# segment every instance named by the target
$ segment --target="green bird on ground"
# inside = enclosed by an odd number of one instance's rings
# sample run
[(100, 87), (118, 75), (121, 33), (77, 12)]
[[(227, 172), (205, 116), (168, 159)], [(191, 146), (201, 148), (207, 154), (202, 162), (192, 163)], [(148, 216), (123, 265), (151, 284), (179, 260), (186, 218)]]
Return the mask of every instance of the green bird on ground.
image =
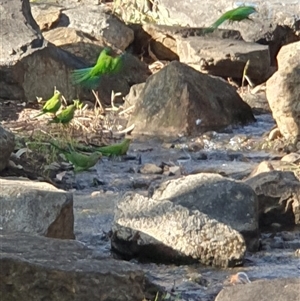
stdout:
[(49, 123), (56, 123), (67, 124), (73, 119), (75, 111), (77, 107), (77, 106), (74, 102), (74, 104), (68, 106), (53, 118)]
[(124, 139), (123, 141), (119, 143), (97, 148), (98, 149), (96, 150), (101, 152), (103, 156), (121, 156), (126, 154), (128, 150), (130, 145), (131, 139)]
[(54, 95), (48, 100), (47, 100), (42, 109), (41, 113), (40, 113), (32, 118), (35, 118), (44, 114), (45, 114), (49, 113), (54, 114), (60, 109), (61, 105), (61, 101), (60, 96), (61, 98), (61, 93), (57, 90), (55, 90)]
[(51, 145), (63, 153), (67, 160), (73, 164), (75, 173), (76, 172), (78, 172), (87, 170), (95, 165), (102, 157), (102, 156), (101, 152), (94, 152), (89, 155), (87, 155), (74, 151), (69, 145), (69, 150), (66, 150), (60, 147), (54, 143), (50, 142)]
[(224, 22), (227, 20), (231, 23), (235, 21), (241, 21), (247, 19), (252, 21), (249, 17), (249, 15), (254, 13), (258, 11), (252, 6), (241, 6), (234, 9), (230, 10), (226, 12), (218, 19), (208, 28), (207, 28), (206, 32), (212, 32)]
[(111, 49), (106, 46), (101, 52), (97, 60), (96, 64), (92, 67), (74, 70), (71, 75), (72, 80), (74, 84), (79, 85), (85, 88), (92, 89), (96, 89), (101, 79), (104, 74), (114, 74), (121, 70), (123, 64), (124, 54), (118, 55), (120, 56), (114, 57), (110, 56)]

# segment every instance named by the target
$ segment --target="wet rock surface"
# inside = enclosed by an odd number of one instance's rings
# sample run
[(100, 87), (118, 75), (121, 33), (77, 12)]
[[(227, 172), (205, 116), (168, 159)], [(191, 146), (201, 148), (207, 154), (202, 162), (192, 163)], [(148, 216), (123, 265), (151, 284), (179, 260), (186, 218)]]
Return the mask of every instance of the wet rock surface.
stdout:
[[(243, 267), (239, 267), (228, 269), (216, 269), (198, 264), (193, 264), (176, 266), (171, 264), (139, 263), (135, 258), (130, 261), (138, 264), (141, 269), (146, 272), (152, 282), (167, 289), (175, 298), (178, 294), (184, 300), (199, 300), (212, 301), (221, 290), (229, 285), (226, 279), (235, 273), (242, 271), (246, 272), (252, 282), (261, 279), (288, 278), (297, 278), (299, 275), (299, 257), (295, 254), (300, 245), (300, 231), (296, 227), (293, 232), (277, 232), (276, 229), (272, 232), (264, 232), (261, 236), (261, 240), (262, 250), (254, 253), (246, 252), (245, 261)], [(74, 193), (75, 231), (77, 239), (84, 242), (93, 249), (95, 256), (116, 256), (116, 254), (111, 254), (109, 234), (114, 216), (114, 208), (123, 194), (108, 192), (89, 192), (86, 190)]]

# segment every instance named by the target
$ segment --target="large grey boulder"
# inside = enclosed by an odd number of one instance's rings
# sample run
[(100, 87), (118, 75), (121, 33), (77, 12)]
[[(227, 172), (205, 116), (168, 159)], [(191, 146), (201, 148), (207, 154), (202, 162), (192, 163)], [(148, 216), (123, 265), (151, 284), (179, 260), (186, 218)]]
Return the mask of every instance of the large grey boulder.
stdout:
[(214, 301), (252, 301), (257, 299), (261, 301), (295, 301), (299, 300), (299, 296), (300, 278), (288, 278), (284, 279), (261, 280), (252, 282), (245, 285), (237, 285), (229, 287), (224, 288), (218, 295)]
[(0, 162), (0, 172), (7, 166), (10, 156), (14, 149), (15, 145), (15, 137), (13, 133), (5, 129), (1, 126), (0, 127), (0, 155), (1, 153)]
[(247, 185), (251, 186), (257, 195), (258, 199), (259, 215), (259, 222), (261, 227), (270, 226), (275, 223), (280, 225), (283, 229), (288, 229), (296, 224), (300, 224), (300, 183), (293, 172), (289, 172), (273, 170), (272, 171), (260, 173), (249, 178), (244, 181)]
[(248, 185), (225, 178), (217, 174), (207, 173), (199, 173), (201, 174), (191, 175), (177, 179), (163, 182), (157, 186), (151, 187), (149, 193), (152, 198), (156, 200), (161, 200), (168, 199), (176, 205), (182, 206), (190, 211), (195, 210), (208, 215), (208, 217), (216, 220), (220, 223), (226, 224), (243, 235), (246, 242), (248, 250), (257, 251), (259, 246), (258, 211), (258, 202), (254, 191)]
[(114, 301), (142, 300), (145, 296), (152, 300), (155, 292), (160, 290), (153, 286), (147, 279), (144, 274), (137, 266), (127, 262), (105, 258), (97, 258), (92, 252), (77, 241), (51, 239), (25, 234), (17, 234), (9, 235), (0, 233), (0, 257), (1, 301), (29, 300), (33, 301), (48, 300), (67, 300), (80, 301), (84, 300), (97, 301), (101, 300)]
[(277, 56), (278, 64), (278, 71), (267, 81), (266, 90), (267, 98), (274, 118), (282, 135), (287, 139), (296, 140), (296, 141), (300, 139), (300, 121), (299, 117), (300, 111), (299, 101), (300, 97), (300, 41), (282, 47)]
[(221, 79), (212, 77), (201, 73), (186, 65), (177, 61), (173, 61), (161, 70), (148, 78), (136, 104), (130, 120), (129, 125), (135, 124), (134, 133), (142, 133), (147, 135), (168, 136), (198, 134), (205, 131), (220, 129), (232, 124), (246, 124), (255, 120), (250, 107), (242, 100), (231, 85)]
[(74, 233), (73, 197), (72, 194), (56, 188), (48, 183), (38, 182), (34, 182), (26, 179), (12, 178), (0, 178), (0, 185), (1, 189), (0, 200), (0, 217), (2, 230), (9, 232), (23, 232), (41, 235), (49, 237), (67, 239), (74, 239)]
[(138, 257), (152, 261), (165, 262), (185, 263), (198, 261), (204, 264), (225, 267), (239, 265), (242, 263), (246, 248), (243, 237), (236, 231), (230, 227), (216, 220), (197, 210), (184, 207), (166, 199), (162, 200), (151, 199), (135, 193), (126, 193), (117, 204), (112, 229), (112, 237), (111, 239), (112, 249), (123, 255), (126, 258)]
[(13, 0), (8, 2), (3, 0), (0, 4), (0, 8), (1, 12), (0, 19), (1, 24), (0, 29), (0, 34), (2, 38), (2, 44), (6, 46), (0, 48), (0, 83), (1, 87), (0, 92), (0, 98), (4, 99), (19, 100), (35, 100), (37, 96), (47, 99), (52, 95), (54, 86), (63, 93), (66, 98), (70, 100), (77, 95), (75, 88), (71, 85), (69, 76), (71, 69), (83, 67), (83, 63), (70, 54), (58, 48), (44, 40), (39, 28), (32, 16), (28, 0), (21, 1)]

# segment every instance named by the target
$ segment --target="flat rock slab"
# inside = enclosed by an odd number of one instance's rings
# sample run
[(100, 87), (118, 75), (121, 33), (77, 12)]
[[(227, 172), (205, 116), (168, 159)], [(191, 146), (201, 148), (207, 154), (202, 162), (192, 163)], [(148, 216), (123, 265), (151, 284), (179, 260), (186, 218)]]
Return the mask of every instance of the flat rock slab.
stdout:
[(79, 242), (67, 240), (60, 240), (22, 234), (6, 234), (0, 233), (0, 248), (1, 252), (0, 257), (0, 280), (1, 300), (6, 301), (29, 300), (33, 301), (48, 300), (53, 300), (80, 301), (84, 300), (97, 301), (101, 300), (110, 301), (117, 301), (142, 300), (147, 293), (145, 287), (150, 288), (152, 284), (147, 284), (147, 280), (144, 276), (144, 273), (131, 263), (109, 259), (93, 259), (92, 252)]
[[(205, 35), (203, 28), (195, 28), (176, 26), (170, 26), (155, 24), (148, 23), (140, 26), (136, 25), (135, 28), (134, 26), (136, 39), (135, 44), (137, 48), (141, 47), (146, 47), (150, 42), (151, 51), (155, 53), (156, 57), (161, 60), (179, 60), (177, 45), (177, 40), (180, 40), (181, 38), (203, 36)], [(242, 40), (241, 34), (237, 31), (231, 30), (222, 30), (220, 29), (215, 31), (209, 35), (211, 38), (226, 39), (233, 39)], [(138, 41), (139, 45), (136, 45)], [(149, 37), (151, 39), (149, 42)]]
[(300, 278), (289, 278), (287, 279), (261, 280), (252, 282), (245, 285), (237, 285), (232, 287), (228, 287), (220, 292), (214, 301), (251, 301), (255, 300), (264, 301), (295, 301), (299, 300), (300, 292)]
[(205, 37), (190, 37), (186, 38), (181, 38), (177, 40), (177, 51), (180, 61), (189, 65), (200, 71), (204, 71), (210, 74), (223, 77), (242, 78), (244, 69), (248, 59), (250, 62), (246, 73), (252, 81), (259, 83), (264, 82), (270, 73), (270, 55), (268, 46), (239, 40), (227, 39), (220, 39)]
[(15, 178), (0, 178), (0, 185), (1, 189), (0, 200), (0, 217), (2, 230), (12, 232), (24, 232), (41, 235), (54, 238), (73, 239), (74, 235), (73, 195), (72, 194), (56, 188), (48, 183), (40, 182), (35, 182), (25, 179)]

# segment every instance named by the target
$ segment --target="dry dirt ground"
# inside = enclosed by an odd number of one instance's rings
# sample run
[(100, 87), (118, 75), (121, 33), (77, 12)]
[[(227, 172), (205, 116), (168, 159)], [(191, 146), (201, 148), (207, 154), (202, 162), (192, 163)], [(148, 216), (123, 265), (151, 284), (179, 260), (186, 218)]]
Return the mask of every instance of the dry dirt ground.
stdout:
[(51, 178), (52, 178), (51, 172), (45, 172), (45, 166), (59, 159), (58, 156), (51, 147), (48, 141), (53, 140), (61, 144), (68, 142), (73, 144), (80, 143), (87, 145), (105, 145), (117, 142), (122, 135), (115, 135), (118, 131), (126, 126), (126, 115), (122, 114), (122, 119), (119, 114), (122, 108), (113, 112), (110, 108), (104, 109), (87, 102), (86, 107), (82, 110), (76, 110), (74, 118), (68, 126), (64, 126), (57, 124), (47, 124), (51, 116), (46, 115), (36, 118), (32, 118), (38, 114), (43, 105), (36, 103), (21, 103), (17, 101), (0, 101), (0, 107), (1, 125), (5, 128), (11, 130), (15, 135), (16, 140), (15, 153), (21, 152), (21, 155), (15, 156), (11, 156), (11, 161), (8, 167), (0, 173), (0, 176), (19, 176), (26, 177), (33, 180), (41, 179), (55, 185)]

